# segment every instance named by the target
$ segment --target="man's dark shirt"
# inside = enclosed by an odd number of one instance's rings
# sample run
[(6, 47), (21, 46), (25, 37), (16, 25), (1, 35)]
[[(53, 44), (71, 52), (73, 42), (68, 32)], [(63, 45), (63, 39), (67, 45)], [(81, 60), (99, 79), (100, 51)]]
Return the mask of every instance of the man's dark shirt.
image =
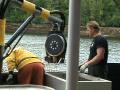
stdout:
[(90, 53), (88, 61), (89, 60), (90, 60), (96, 56), (97, 54), (97, 48), (100, 48), (101, 47), (105, 49), (104, 59), (102, 60), (100, 60), (102, 61), (97, 64), (92, 66), (91, 65), (88, 69), (88, 73), (91, 75), (96, 76), (103, 78), (104, 78), (104, 75), (107, 62), (108, 56), (108, 42), (107, 41), (103, 36), (99, 35), (100, 36), (96, 36), (93, 40), (90, 47)]

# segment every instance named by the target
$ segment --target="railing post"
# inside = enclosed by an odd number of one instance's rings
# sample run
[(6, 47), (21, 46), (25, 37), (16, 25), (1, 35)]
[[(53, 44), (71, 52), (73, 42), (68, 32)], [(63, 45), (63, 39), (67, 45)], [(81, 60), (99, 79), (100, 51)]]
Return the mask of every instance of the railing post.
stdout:
[(82, 0), (69, 0), (69, 19), (68, 23), (69, 21), (68, 26), (68, 38), (67, 53), (67, 72), (66, 76), (67, 74), (66, 79), (66, 90), (77, 90), (78, 73), (78, 69), (79, 55), (79, 51), (80, 35), (80, 1)]

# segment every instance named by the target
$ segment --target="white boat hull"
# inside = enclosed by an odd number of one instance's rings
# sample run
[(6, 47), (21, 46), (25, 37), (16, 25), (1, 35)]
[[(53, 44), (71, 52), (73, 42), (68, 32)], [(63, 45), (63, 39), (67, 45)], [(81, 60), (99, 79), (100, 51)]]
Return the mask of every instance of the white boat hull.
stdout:
[[(104, 79), (98, 78), (85, 74), (80, 73), (79, 75), (78, 86), (78, 90), (111, 90), (111, 81), (106, 80)], [(66, 84), (66, 79), (65, 81), (66, 75), (66, 74), (62, 72), (49, 72), (51, 73), (46, 73), (46, 77), (45, 84), (46, 85), (55, 89), (56, 90), (65, 90)]]

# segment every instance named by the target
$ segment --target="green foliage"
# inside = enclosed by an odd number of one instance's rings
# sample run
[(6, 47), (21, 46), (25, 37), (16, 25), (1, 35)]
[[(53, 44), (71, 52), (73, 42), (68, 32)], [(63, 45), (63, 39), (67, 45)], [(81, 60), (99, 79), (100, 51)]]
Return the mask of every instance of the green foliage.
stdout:
[[(86, 23), (90, 20), (95, 20), (99, 22), (102, 26), (119, 27), (120, 27), (120, 4), (119, 0), (81, 0), (81, 25), (86, 25)], [(66, 24), (68, 23), (67, 20), (68, 22), (69, 6), (69, 0), (27, 0), (29, 1), (36, 4), (38, 6), (42, 7), (51, 11), (54, 10), (58, 10), (62, 11), (65, 15), (66, 19)], [(14, 3), (10, 3), (10, 4), (6, 13), (6, 17), (8, 21), (16, 23), (17, 22), (23, 22), (30, 14), (27, 13), (22, 11), (19, 7), (20, 6), (15, 5)], [(39, 24), (43, 22), (44, 22), (44, 20), (38, 17), (32, 22), (35, 23)]]

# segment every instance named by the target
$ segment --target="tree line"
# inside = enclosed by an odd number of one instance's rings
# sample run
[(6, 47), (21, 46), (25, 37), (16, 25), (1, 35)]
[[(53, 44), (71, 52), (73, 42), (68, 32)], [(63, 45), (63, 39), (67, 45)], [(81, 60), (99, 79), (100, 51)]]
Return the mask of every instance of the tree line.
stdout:
[[(81, 9), (80, 13), (81, 17), (81, 24), (82, 26), (86, 25), (86, 23), (90, 20), (95, 20), (99, 22), (101, 26), (114, 27), (120, 27), (120, 4), (119, 0), (81, 0)], [(54, 10), (58, 10), (62, 11), (65, 15), (66, 19), (66, 24), (68, 23), (67, 20), (68, 22), (69, 6), (69, 0), (27, 0), (34, 3), (38, 6), (42, 7), (51, 11)], [(10, 3), (9, 7), (8, 8), (6, 13), (6, 17), (8, 22), (16, 23), (20, 23), (24, 21), (30, 14), (23, 11), (19, 8), (19, 6), (14, 3)], [(40, 24), (44, 22), (43, 18), (37, 17), (33, 20), (33, 23)]]

